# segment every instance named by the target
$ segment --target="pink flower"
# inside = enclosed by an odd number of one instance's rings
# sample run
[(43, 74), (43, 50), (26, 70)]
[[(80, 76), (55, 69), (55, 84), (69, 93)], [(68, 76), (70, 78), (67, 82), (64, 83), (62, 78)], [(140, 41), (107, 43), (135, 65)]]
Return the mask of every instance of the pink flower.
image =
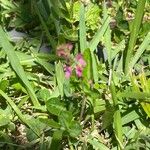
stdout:
[(65, 76), (68, 80), (69, 79), (72, 73), (72, 69), (71, 66), (64, 66)]
[(81, 66), (77, 65), (75, 69), (76, 69), (76, 74), (79, 78), (80, 77), (82, 76), (83, 68)]
[(82, 54), (77, 54), (76, 59), (76, 60), (79, 64), (81, 67), (85, 67), (86, 65), (86, 63), (84, 59)]
[(76, 59), (77, 61), (81, 59), (83, 59), (83, 55), (80, 53), (76, 55)]
[(67, 57), (67, 54), (66, 53), (63, 49), (59, 49), (58, 51), (57, 49), (57, 56), (61, 57), (65, 57), (63, 58)]
[(73, 45), (71, 43), (67, 43), (66, 46), (67, 49), (71, 51), (73, 49)]
[(83, 72), (83, 70), (86, 65), (86, 63), (84, 59), (82, 54), (77, 54), (76, 57), (77, 64), (75, 68), (76, 70), (76, 75), (79, 77), (81, 77)]
[(57, 49), (56, 54), (60, 57), (64, 57), (62, 58), (68, 59), (68, 58), (70, 55), (71, 49), (72, 51), (73, 45), (70, 43), (65, 43), (67, 44), (62, 44), (57, 47)]

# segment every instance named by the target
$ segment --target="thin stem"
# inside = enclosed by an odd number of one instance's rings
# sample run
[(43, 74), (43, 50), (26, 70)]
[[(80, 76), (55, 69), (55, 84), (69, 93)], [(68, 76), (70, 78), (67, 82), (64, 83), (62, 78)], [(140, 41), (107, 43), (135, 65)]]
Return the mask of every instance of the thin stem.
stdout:
[(83, 95), (82, 104), (80, 115), (80, 121), (81, 121), (83, 116), (86, 103), (86, 97), (84, 96)]

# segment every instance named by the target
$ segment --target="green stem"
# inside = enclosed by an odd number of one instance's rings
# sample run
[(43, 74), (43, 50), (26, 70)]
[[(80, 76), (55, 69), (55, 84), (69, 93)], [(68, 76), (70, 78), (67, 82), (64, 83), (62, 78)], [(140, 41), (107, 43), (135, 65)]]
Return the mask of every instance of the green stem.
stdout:
[(142, 23), (142, 19), (143, 17), (144, 11), (146, 0), (139, 0), (138, 3), (137, 10), (136, 8), (135, 21), (134, 19), (132, 27), (131, 29), (129, 42), (125, 57), (125, 65), (124, 70), (126, 74), (129, 72), (129, 66), (131, 58), (133, 54), (133, 51), (135, 46), (139, 31), (141, 23)]
[(81, 109), (80, 116), (80, 121), (82, 121), (82, 119), (84, 112), (86, 104), (86, 98), (87, 97), (83, 96)]
[(122, 125), (121, 118), (121, 114), (119, 109), (118, 100), (116, 96), (116, 90), (113, 80), (110, 85), (111, 94), (112, 96), (113, 104), (115, 109), (114, 116), (114, 126), (117, 142), (118, 140), (118, 150), (122, 150), (123, 148), (123, 140)]

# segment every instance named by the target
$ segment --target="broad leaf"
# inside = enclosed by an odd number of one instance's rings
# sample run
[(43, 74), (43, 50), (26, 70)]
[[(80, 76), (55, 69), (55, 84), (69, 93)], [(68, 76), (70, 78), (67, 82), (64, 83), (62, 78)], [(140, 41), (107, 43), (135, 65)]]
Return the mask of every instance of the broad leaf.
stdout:
[(63, 103), (57, 98), (52, 98), (54, 99), (51, 99), (47, 101), (46, 102), (47, 110), (52, 114), (56, 115), (57, 116), (61, 115), (62, 112), (67, 110), (65, 109), (67, 108), (65, 108)]

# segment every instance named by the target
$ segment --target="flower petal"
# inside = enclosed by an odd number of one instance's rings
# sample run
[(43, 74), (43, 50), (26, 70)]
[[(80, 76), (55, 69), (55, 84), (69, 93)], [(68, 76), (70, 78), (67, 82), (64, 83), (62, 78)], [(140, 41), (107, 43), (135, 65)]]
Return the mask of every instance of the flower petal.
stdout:
[(83, 76), (82, 75), (83, 70), (81, 66), (77, 65), (75, 69), (76, 69), (76, 75), (79, 77)]

